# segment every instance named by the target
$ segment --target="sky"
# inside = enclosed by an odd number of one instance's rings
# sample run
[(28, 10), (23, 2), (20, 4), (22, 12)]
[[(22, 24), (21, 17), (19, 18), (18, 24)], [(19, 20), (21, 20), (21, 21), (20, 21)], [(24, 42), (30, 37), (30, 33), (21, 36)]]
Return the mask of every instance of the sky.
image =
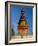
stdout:
[(33, 17), (32, 18), (33, 14), (33, 7), (31, 6), (20, 6), (16, 5), (12, 5), (11, 4), (10, 9), (11, 21), (11, 26), (14, 30), (15, 33), (19, 32), (18, 31), (17, 27), (18, 29), (18, 23), (20, 19), (21, 15), (20, 13), (23, 7), (24, 13), (25, 18), (26, 17), (28, 25), (28, 33), (32, 34), (33, 30), (32, 29), (33, 26), (32, 25), (33, 21), (32, 23)]

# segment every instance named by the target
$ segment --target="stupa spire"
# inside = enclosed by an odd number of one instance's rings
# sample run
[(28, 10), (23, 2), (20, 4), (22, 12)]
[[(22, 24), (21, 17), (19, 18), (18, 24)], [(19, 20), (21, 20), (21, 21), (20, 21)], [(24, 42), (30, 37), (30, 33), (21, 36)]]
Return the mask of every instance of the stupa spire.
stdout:
[(24, 11), (22, 7), (21, 14), (21, 16), (19, 21), (18, 24), (18, 34), (22, 36), (20, 37), (23, 38), (23, 36), (27, 35), (28, 31), (28, 26), (26, 18), (24, 15)]
[(21, 13), (22, 17), (24, 14), (24, 9), (22, 8)]

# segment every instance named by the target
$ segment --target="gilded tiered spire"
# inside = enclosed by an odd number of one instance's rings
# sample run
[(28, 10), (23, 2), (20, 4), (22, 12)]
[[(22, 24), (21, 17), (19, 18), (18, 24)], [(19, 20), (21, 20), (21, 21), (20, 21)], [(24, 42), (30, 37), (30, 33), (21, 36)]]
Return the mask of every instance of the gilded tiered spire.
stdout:
[(18, 25), (18, 33), (23, 37), (25, 35), (27, 35), (28, 27), (26, 17), (24, 16), (24, 12), (25, 11), (21, 10), (21, 15)]

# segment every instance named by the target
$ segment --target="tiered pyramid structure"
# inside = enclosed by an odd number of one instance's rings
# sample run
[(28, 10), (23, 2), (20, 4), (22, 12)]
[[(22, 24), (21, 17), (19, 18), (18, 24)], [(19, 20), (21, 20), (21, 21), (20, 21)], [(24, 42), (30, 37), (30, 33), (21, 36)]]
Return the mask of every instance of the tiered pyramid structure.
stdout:
[(28, 34), (28, 25), (25, 15), (24, 17), (24, 12), (22, 8), (21, 12), (21, 16), (20, 19), (18, 23), (18, 32), (20, 36), (21, 34), (21, 38), (22, 37)]

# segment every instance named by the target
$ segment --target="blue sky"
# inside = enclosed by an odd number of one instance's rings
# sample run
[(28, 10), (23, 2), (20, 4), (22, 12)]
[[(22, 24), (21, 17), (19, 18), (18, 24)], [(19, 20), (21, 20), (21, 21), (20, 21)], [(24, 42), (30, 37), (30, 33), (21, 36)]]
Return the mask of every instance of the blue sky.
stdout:
[(32, 31), (32, 22), (33, 24), (32, 20), (33, 18), (32, 17), (33, 13), (31, 12), (33, 12), (33, 8), (30, 6), (20, 6), (16, 5), (18, 6), (14, 5), (11, 5), (10, 9), (11, 21), (11, 26), (14, 27), (14, 30), (17, 34), (18, 30), (17, 27), (18, 29), (18, 23), (21, 16), (20, 11), (21, 13), (22, 7), (24, 11), (24, 16), (26, 17), (28, 24), (28, 31), (31, 35)]

